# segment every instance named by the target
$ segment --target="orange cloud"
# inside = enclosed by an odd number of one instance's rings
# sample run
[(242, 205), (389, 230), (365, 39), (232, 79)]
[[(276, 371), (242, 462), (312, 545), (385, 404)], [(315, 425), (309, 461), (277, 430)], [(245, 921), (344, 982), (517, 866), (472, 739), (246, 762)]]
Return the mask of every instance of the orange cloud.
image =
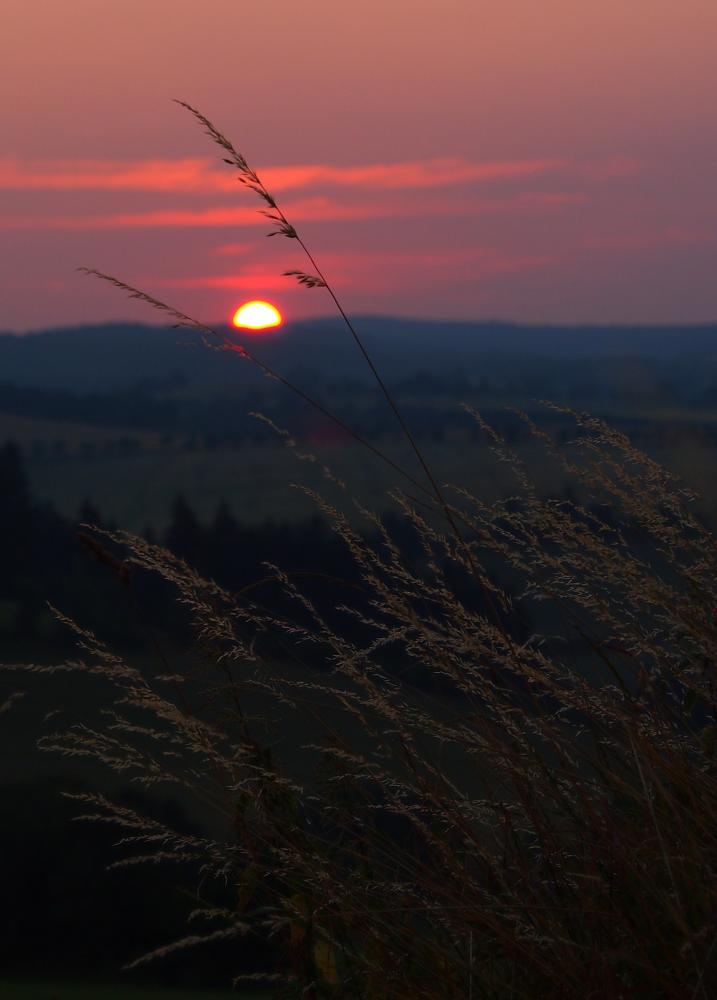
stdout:
[[(495, 214), (528, 214), (545, 212), (584, 203), (587, 199), (582, 192), (527, 192), (503, 198), (481, 200), (473, 198), (434, 201), (405, 199), (398, 201), (373, 201), (361, 203), (344, 203), (323, 197), (308, 198), (284, 205), (284, 211), (291, 222), (339, 222), (376, 219), (394, 219), (427, 216), (449, 216)], [(99, 216), (17, 216), (0, 217), (0, 229), (93, 229), (264, 226), (270, 229), (271, 225), (255, 206), (220, 206), (203, 209), (164, 209), (130, 213), (117, 213)]]
[[(76, 160), (24, 161), (0, 158), (0, 190), (104, 190), (187, 191), (204, 190), (207, 186), (216, 191), (216, 182), (207, 168), (208, 160), (202, 159), (121, 161)], [(225, 175), (228, 187), (236, 187), (236, 181), (230, 184), (230, 178)]]
[(290, 188), (328, 184), (366, 188), (396, 189), (441, 187), (465, 183), (505, 180), (535, 176), (563, 169), (567, 166), (566, 161), (545, 159), (539, 160), (499, 161), (480, 163), (458, 158), (445, 158), (422, 161), (352, 166), (309, 165), (268, 168), (261, 172), (262, 179), (270, 190), (282, 190)]
[[(210, 194), (238, 190), (236, 174), (216, 167), (214, 161), (207, 158), (127, 161), (68, 160), (28, 161), (0, 158), (0, 190), (88, 190), (95, 189), (116, 191), (189, 192)], [(439, 158), (417, 161), (360, 165), (301, 164), (261, 168), (259, 172), (268, 189), (276, 191), (328, 185), (362, 188), (396, 189), (442, 187), (467, 183), (498, 181), (537, 176), (566, 168), (566, 161), (551, 159), (534, 159), (510, 161), (474, 162), (461, 158)]]
[[(34, 229), (38, 228), (63, 229), (150, 228), (252, 226), (264, 226), (271, 230), (271, 225), (254, 205), (241, 206), (220, 206), (203, 209), (164, 209), (130, 213), (117, 213), (100, 216), (33, 216), (0, 218), (0, 228)], [(391, 210), (374, 204), (358, 205), (340, 204), (325, 198), (314, 198), (296, 202), (285, 207), (286, 214), (294, 221), (339, 221), (380, 217), (392, 214)]]
[[(598, 182), (637, 173), (644, 166), (636, 157), (621, 155), (585, 163), (556, 158), (544, 158), (479, 162), (457, 157), (359, 165), (297, 164), (263, 167), (259, 172), (268, 189), (275, 192), (305, 188), (331, 186), (378, 190), (427, 189), (469, 184), (517, 180), (559, 173), (571, 173)], [(235, 172), (217, 167), (214, 160), (207, 158), (162, 159), (129, 161), (81, 160), (23, 160), (0, 157), (0, 190), (37, 190), (60, 191), (101, 190), (112, 191), (183, 192), (209, 195), (240, 191)]]

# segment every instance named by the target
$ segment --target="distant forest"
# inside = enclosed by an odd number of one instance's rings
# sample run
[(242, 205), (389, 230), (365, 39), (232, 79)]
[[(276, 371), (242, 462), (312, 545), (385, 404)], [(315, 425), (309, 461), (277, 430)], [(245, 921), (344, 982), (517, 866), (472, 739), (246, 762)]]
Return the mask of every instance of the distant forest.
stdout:
[[(62, 612), (88, 623), (110, 639), (145, 641), (139, 620), (133, 619), (131, 601), (118, 617), (118, 605), (125, 603), (120, 580), (98, 561), (83, 524), (115, 529), (89, 501), (81, 506), (74, 520), (62, 516), (48, 504), (38, 502), (31, 494), (20, 449), (10, 442), (0, 447), (0, 550), (3, 554), (3, 572), (0, 576), (0, 633), (5, 643), (28, 649), (33, 644), (54, 650), (71, 648), (69, 633), (56, 624), (48, 609), (48, 601), (59, 605)], [(224, 502), (219, 503), (211, 523), (203, 525), (181, 493), (175, 498), (168, 527), (158, 538), (149, 525), (144, 536), (166, 547), (206, 575), (230, 589), (239, 590), (266, 575), (261, 563), (276, 562), (288, 569), (313, 567), (327, 574), (341, 575), (346, 567), (342, 548), (318, 518), (309, 521), (283, 524), (267, 522), (260, 528), (241, 526)]]

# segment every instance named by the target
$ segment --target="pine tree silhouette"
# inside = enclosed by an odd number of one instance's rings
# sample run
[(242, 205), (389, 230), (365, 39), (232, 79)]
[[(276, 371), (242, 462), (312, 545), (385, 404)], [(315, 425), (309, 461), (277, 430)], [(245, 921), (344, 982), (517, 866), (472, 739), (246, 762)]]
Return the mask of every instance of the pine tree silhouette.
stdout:
[(165, 544), (173, 552), (197, 568), (203, 569), (206, 562), (205, 547), (206, 533), (183, 494), (178, 493), (173, 503), (171, 520), (165, 536)]
[(22, 455), (19, 448), (13, 442), (7, 442), (0, 450), (0, 552), (2, 552), (3, 568), (2, 578), (6, 583), (0, 583), (0, 594), (4, 591), (12, 580), (19, 575), (31, 556), (32, 532), (32, 507), (30, 493)]

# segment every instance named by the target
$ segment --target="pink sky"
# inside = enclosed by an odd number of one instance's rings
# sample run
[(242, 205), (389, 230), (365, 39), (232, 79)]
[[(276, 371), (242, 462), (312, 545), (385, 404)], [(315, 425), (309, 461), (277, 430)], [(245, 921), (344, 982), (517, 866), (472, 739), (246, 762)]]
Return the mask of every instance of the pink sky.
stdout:
[(226, 319), (244, 298), (270, 297), (289, 318), (330, 313), (325, 291), (297, 288), (280, 272), (305, 266), (293, 241), (265, 238), (258, 202), (239, 185), (190, 116), (170, 101), (178, 97), (197, 105), (235, 142), (283, 205), (353, 312), (566, 322), (672, 322), (717, 320), (717, 141), (715, 129), (717, 2), (708, 0), (364, 0), (357, 5), (326, 0), (245, 2), (241, 0), (124, 0), (122, 5), (86, 0), (4, 0), (0, 60), (3, 103), (0, 154), (0, 329), (25, 329), (123, 318), (159, 318), (73, 270), (81, 264), (109, 271), (207, 322)]

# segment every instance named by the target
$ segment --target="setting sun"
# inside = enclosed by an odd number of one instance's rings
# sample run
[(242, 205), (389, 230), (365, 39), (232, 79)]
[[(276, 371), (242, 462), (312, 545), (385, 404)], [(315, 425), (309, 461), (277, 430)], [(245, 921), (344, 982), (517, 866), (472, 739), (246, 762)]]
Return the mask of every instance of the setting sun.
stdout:
[(283, 321), (283, 317), (277, 308), (268, 302), (260, 300), (254, 300), (245, 303), (238, 308), (234, 314), (232, 322), (235, 327), (244, 329), (259, 330), (280, 326)]

